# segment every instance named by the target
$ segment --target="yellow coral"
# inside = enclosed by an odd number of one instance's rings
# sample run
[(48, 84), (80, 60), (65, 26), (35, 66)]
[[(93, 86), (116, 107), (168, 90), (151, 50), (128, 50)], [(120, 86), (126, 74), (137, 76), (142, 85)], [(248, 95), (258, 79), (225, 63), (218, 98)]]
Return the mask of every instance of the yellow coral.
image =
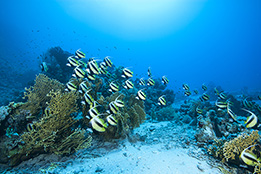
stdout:
[(208, 149), (209, 154), (213, 155), (214, 157), (222, 159), (223, 157), (223, 150), (222, 148), (224, 144), (225, 140), (221, 139), (214, 139), (214, 142)]
[[(120, 108), (118, 113), (114, 115), (115, 119), (118, 121), (117, 126), (109, 126), (103, 136), (107, 138), (107, 139), (123, 137), (127, 134), (129, 133), (129, 131), (135, 128), (140, 126), (140, 125), (146, 118), (145, 119), (146, 115), (144, 108), (144, 102), (139, 100), (135, 98), (135, 95), (129, 95), (125, 96), (125, 95), (119, 92), (116, 92), (107, 97), (102, 102), (98, 102), (101, 104), (102, 103), (104, 107), (108, 109), (108, 104), (112, 101), (113, 101), (117, 98), (124, 101), (125, 105), (124, 107)], [(106, 113), (103, 119), (108, 115)]]
[(24, 94), (24, 98), (26, 98), (28, 99), (26, 103), (22, 106), (22, 109), (29, 110), (30, 110), (31, 114), (37, 114), (39, 113), (41, 109), (46, 107), (46, 101), (47, 103), (50, 99), (50, 97), (46, 95), (52, 90), (62, 90), (64, 89), (64, 85), (58, 81), (54, 79), (50, 79), (50, 78), (43, 74), (38, 74), (40, 75), (36, 76), (35, 82), (34, 86), (29, 88), (30, 89), (25, 88), (26, 92)]
[(91, 135), (90, 137), (89, 135), (86, 139), (84, 134), (87, 132), (83, 129), (77, 129), (67, 137), (60, 142), (62, 143), (57, 144), (53, 144), (56, 146), (53, 146), (54, 153), (59, 154), (69, 154), (75, 151), (79, 151), (78, 150), (90, 147), (92, 139)]
[(224, 158), (226, 161), (231, 160), (238, 160), (239, 156), (244, 149), (259, 142), (260, 138), (260, 137), (257, 130), (253, 131), (249, 135), (245, 133), (242, 134), (232, 140), (228, 142), (225, 142), (223, 149)]
[(78, 110), (77, 103), (78, 94), (74, 92), (63, 93), (59, 90), (55, 92), (52, 90), (48, 95), (51, 99), (48, 106), (45, 110), (45, 114), (39, 121), (35, 122), (31, 125), (32, 129), (24, 133), (21, 137), (23, 144), (19, 149), (16, 149), (16, 153), (12, 153), (10, 156), (11, 160), (11, 165), (15, 165), (24, 160), (32, 157), (35, 153), (52, 152), (59, 154), (71, 153), (76, 151), (82, 148), (88, 147), (91, 141), (91, 137), (85, 137), (85, 130), (77, 129), (73, 131), (71, 127), (77, 121), (70, 115)]
[(254, 171), (254, 173), (252, 174), (261, 174), (261, 163), (259, 163), (255, 166)]

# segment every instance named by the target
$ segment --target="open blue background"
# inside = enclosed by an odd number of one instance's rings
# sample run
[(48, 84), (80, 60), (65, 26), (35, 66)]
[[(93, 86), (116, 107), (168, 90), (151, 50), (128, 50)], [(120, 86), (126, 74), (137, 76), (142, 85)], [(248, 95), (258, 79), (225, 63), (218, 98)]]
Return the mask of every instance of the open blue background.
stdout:
[(39, 61), (37, 57), (51, 47), (60, 46), (65, 50), (72, 52), (80, 48), (90, 57), (94, 56), (102, 58), (108, 55), (113, 57), (112, 61), (117, 66), (121, 65), (132, 68), (136, 77), (146, 77), (147, 68), (150, 66), (154, 77), (160, 77), (165, 74), (170, 80), (170, 88), (180, 88), (183, 83), (187, 83), (191, 86), (200, 88), (201, 84), (213, 82), (217, 85), (221, 85), (225, 90), (236, 90), (245, 86), (257, 90), (261, 89), (260, 73), (261, 61), (261, 0), (216, 0), (211, 1), (201, 0), (158, 1), (102, 0), (85, 1), (61, 0), (56, 1), (46, 0), (28, 0), (24, 1), (14, 0), (0, 1), (0, 59), (7, 61), (12, 65), (10, 69), (22, 73), (31, 69), (38, 70)]

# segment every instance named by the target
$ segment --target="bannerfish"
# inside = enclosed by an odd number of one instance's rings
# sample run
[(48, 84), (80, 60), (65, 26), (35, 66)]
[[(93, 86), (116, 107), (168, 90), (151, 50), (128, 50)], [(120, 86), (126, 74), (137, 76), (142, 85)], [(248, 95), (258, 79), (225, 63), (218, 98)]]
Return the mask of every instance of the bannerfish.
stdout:
[(48, 71), (48, 67), (46, 63), (47, 62), (42, 62), (40, 65), (41, 71), (47, 72)]
[(84, 58), (85, 58), (85, 53), (83, 53), (82, 50), (81, 52), (79, 48), (75, 53), (75, 54), (79, 59)]

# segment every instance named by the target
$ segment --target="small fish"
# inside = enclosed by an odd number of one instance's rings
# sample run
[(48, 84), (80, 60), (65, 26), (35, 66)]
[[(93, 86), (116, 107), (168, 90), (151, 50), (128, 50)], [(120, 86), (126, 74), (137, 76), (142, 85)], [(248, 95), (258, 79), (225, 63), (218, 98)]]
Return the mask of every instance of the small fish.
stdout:
[(218, 93), (220, 94), (218, 95), (220, 99), (225, 100), (227, 97), (225, 93), (224, 92), (220, 92), (222, 93)]
[(147, 73), (150, 78), (152, 76), (150, 67), (149, 66)]
[(74, 73), (75, 74), (71, 75), (77, 78), (84, 78), (86, 73), (85, 72), (85, 71), (80, 68), (79, 67), (79, 66), (74, 69)]
[(118, 99), (122, 94), (118, 96), (114, 101), (115, 105), (119, 107), (124, 107), (124, 102), (123, 101)]
[(165, 86), (166, 85), (170, 82), (169, 81), (166, 76), (162, 76), (162, 82)]
[(124, 68), (122, 72), (122, 77), (124, 78), (128, 78), (133, 77), (133, 72), (127, 68)]
[(66, 87), (65, 91), (77, 91), (77, 85), (76, 85), (71, 81), (69, 81), (66, 85)]
[(210, 98), (208, 94), (205, 93), (204, 92), (200, 98), (201, 101), (206, 101), (210, 99), (208, 98)]
[(109, 56), (106, 56), (104, 59), (104, 61), (106, 65), (107, 66), (112, 67), (113, 64), (109, 58)]
[(139, 85), (144, 86), (146, 85), (144, 84), (146, 84), (144, 79), (142, 77), (139, 81)]
[(133, 82), (128, 79), (128, 80), (125, 81), (124, 88), (127, 89), (132, 89), (134, 86)]
[(191, 88), (187, 85), (189, 84), (184, 84), (182, 85), (184, 90), (189, 90)]
[(90, 88), (89, 90), (85, 92), (84, 96), (84, 100), (81, 102), (83, 105), (87, 104), (92, 105), (94, 101), (93, 97), (88, 93), (92, 90)]
[[(86, 116), (86, 118), (90, 119), (90, 117), (93, 118), (97, 116), (100, 115), (96, 107), (90, 107), (90, 109), (88, 110), (89, 116)], [(89, 117), (89, 116), (91, 116)]]
[(48, 67), (46, 63), (47, 62), (42, 62), (40, 65), (41, 71), (47, 72), (48, 71)]
[(256, 145), (257, 144), (253, 145), (252, 145), (243, 150), (240, 155), (240, 159), (242, 159), (242, 161), (246, 164), (250, 166), (255, 166), (261, 162), (259, 158), (256, 157), (258, 156), (251, 152), (247, 152), (245, 151), (252, 147)]
[(103, 68), (99, 68), (100, 70), (100, 74), (106, 75), (107, 74), (107, 70)]
[(219, 108), (223, 109), (227, 108), (227, 102), (220, 101), (216, 100), (215, 105)]
[(155, 81), (150, 77), (148, 80), (148, 81), (147, 85), (150, 86), (154, 86), (155, 85)]
[(116, 106), (120, 107), (124, 107), (124, 102), (121, 100), (115, 100), (114, 102)]
[(217, 88), (215, 86), (214, 91), (214, 93), (217, 95), (219, 95), (219, 92)]
[(246, 128), (251, 128), (255, 127), (258, 123), (258, 117), (252, 112), (248, 110), (244, 109), (241, 109), (251, 114), (252, 115), (248, 116), (246, 121), (245, 122)]
[(228, 100), (226, 101), (228, 106), (233, 106), (234, 104), (232, 101)]
[(254, 105), (255, 104), (251, 101), (248, 101), (247, 98), (243, 100), (243, 103), (244, 107), (248, 108), (252, 108)]
[(28, 123), (27, 125), (27, 129), (29, 132), (32, 131), (36, 128), (34, 124), (32, 123)]
[(96, 61), (94, 59), (88, 62), (88, 68), (85, 70), (89, 73), (92, 73), (97, 75), (100, 74), (100, 70)]
[(105, 132), (107, 127), (107, 126), (104, 121), (104, 120), (100, 118), (97, 116), (95, 117), (90, 120), (90, 123), (93, 129), (99, 132)]
[(107, 66), (105, 62), (102, 62), (98, 65), (100, 65), (100, 68), (105, 69), (107, 68)]
[(86, 75), (88, 80), (94, 81), (96, 78), (95, 74), (86, 73), (88, 74)]
[(119, 91), (119, 87), (115, 82), (111, 82), (109, 85), (110, 87), (109, 91), (111, 92), (115, 92)]
[(163, 95), (159, 97), (158, 100), (158, 105), (164, 105), (165, 107), (166, 103), (166, 99), (163, 97), (166, 95)]
[(79, 86), (80, 90), (78, 91), (81, 93), (85, 93), (88, 89), (87, 84), (86, 86), (87, 82), (88, 81), (82, 81)]
[(199, 93), (198, 90), (194, 90), (194, 93), (197, 94)]
[(231, 109), (227, 104), (227, 112), (232, 118), (236, 123), (237, 121), (237, 116)]
[(205, 92), (207, 90), (207, 86), (204, 84), (202, 84), (202, 88)]
[(81, 52), (79, 48), (75, 53), (75, 55), (79, 58), (85, 58), (85, 53), (83, 53), (82, 50)]
[(191, 95), (191, 91), (187, 90), (184, 92), (185, 96), (190, 96)]
[(142, 89), (138, 91), (137, 94), (136, 99), (141, 100), (145, 100), (146, 99), (146, 95), (145, 94), (142, 90)]
[(112, 114), (108, 116), (107, 115), (106, 120), (110, 125), (115, 126), (117, 125), (117, 121), (112, 115)]
[(116, 105), (114, 101), (113, 101), (109, 103), (109, 111), (106, 112), (113, 114), (117, 114), (117, 113), (119, 110), (118, 106)]
[(197, 106), (196, 111), (198, 114), (202, 114), (203, 112), (204, 111), (200, 108), (198, 107)]
[(87, 63), (86, 63), (82, 60), (78, 60), (79, 66), (81, 66), (85, 68), (87, 68)]
[(67, 61), (68, 59), (68, 63), (66, 65), (71, 67), (72, 66), (76, 67), (80, 65), (80, 64), (76, 58), (74, 57), (76, 56), (72, 56), (68, 57)]

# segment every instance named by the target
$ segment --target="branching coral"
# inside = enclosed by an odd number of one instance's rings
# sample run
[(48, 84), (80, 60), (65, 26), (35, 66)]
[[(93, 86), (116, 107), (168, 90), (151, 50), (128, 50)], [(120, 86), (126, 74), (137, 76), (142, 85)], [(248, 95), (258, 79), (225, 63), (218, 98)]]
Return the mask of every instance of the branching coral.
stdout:
[(244, 149), (250, 146), (258, 143), (260, 139), (260, 137), (258, 133), (258, 131), (252, 131), (249, 135), (245, 133), (242, 134), (228, 142), (225, 142), (223, 149), (223, 152), (225, 161), (231, 161), (235, 160), (237, 161), (239, 160), (239, 156)]
[(52, 90), (62, 90), (64, 89), (64, 85), (58, 81), (54, 79), (51, 79), (43, 74), (39, 74), (36, 78), (34, 86), (29, 88), (30, 89), (25, 88), (26, 92), (24, 94), (24, 98), (26, 98), (28, 99), (26, 103), (22, 107), (22, 109), (29, 110), (33, 116), (39, 114), (40, 110), (45, 108), (46, 106), (46, 101), (47, 103), (50, 99), (50, 96), (46, 95)]
[(89, 136), (86, 140), (85, 131), (80, 129), (72, 130), (72, 126), (77, 121), (72, 118), (72, 113), (76, 112), (78, 109), (76, 102), (76, 100), (78, 97), (77, 93), (71, 92), (67, 93), (63, 93), (59, 90), (57, 91), (51, 91), (48, 95), (51, 99), (45, 111), (45, 115), (38, 121), (30, 125), (29, 131), (24, 133), (21, 138), (22, 145), (10, 152), (11, 165), (16, 165), (22, 160), (30, 158), (37, 153), (41, 153), (52, 152), (59, 154), (65, 154), (74, 152), (82, 148), (89, 147), (91, 139)]
[[(125, 106), (121, 108), (120, 108), (118, 113), (114, 115), (115, 119), (118, 121), (117, 126), (108, 126), (107, 130), (104, 133), (104, 137), (108, 139), (114, 138), (118, 138), (126, 136), (129, 132), (131, 130), (135, 128), (140, 126), (140, 125), (146, 118), (145, 119), (146, 115), (144, 108), (144, 102), (139, 100), (135, 98), (135, 95), (130, 95), (126, 96), (120, 92), (116, 92), (105, 98), (102, 95), (99, 100), (98, 100), (100, 104), (102, 104), (104, 108), (108, 110), (108, 104), (112, 101), (114, 101), (118, 96), (119, 98), (117, 99), (124, 100)], [(107, 116), (106, 113), (104, 119)]]
[(81, 149), (87, 148), (90, 147), (92, 139), (91, 135), (86, 138), (85, 134), (87, 132), (83, 129), (75, 129), (69, 136), (62, 140), (59, 144), (55, 144), (55, 146), (53, 146), (54, 152), (54, 153), (59, 154), (70, 154)]
[(259, 163), (255, 166), (253, 174), (261, 174), (261, 163)]
[(223, 146), (225, 142), (225, 140), (221, 139), (214, 139), (214, 143), (208, 148), (209, 155), (210, 154), (217, 158), (222, 159), (224, 157), (223, 152)]
[[(124, 117), (127, 117), (123, 119), (130, 119), (127, 122), (129, 128), (132, 129), (133, 129), (140, 126), (141, 123), (145, 120), (146, 114), (144, 108), (144, 102), (136, 99), (135, 96), (136, 95), (130, 95), (128, 99), (127, 97), (128, 102), (126, 103), (126, 107), (123, 108), (123, 111), (121, 111), (121, 114), (125, 116)], [(124, 114), (125, 112), (125, 115)]]

